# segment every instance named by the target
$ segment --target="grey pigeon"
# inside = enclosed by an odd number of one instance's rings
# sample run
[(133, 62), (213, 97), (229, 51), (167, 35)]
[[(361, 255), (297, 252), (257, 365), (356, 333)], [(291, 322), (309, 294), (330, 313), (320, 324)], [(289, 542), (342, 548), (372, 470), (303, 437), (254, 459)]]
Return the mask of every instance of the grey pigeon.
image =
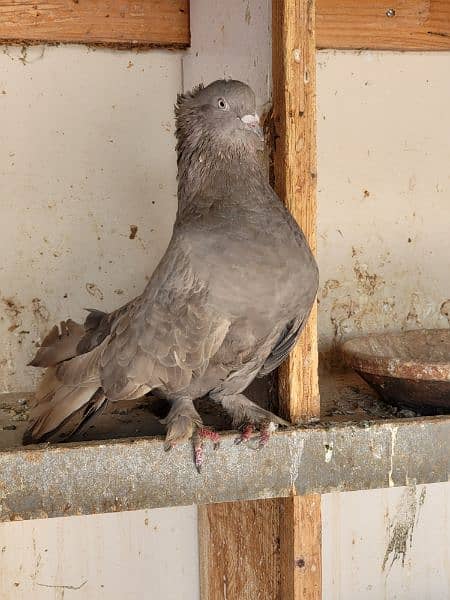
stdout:
[(218, 439), (211, 431), (204, 428), (192, 401), (205, 396), (226, 409), (236, 426), (248, 424), (242, 439), (247, 439), (252, 428), (260, 429), (262, 442), (278, 424), (286, 424), (283, 420), (249, 400), (243, 392), (255, 378), (271, 373), (285, 359), (297, 340), (313, 305), (318, 283), (317, 265), (300, 228), (269, 185), (261, 159), (263, 140), (256, 109), (254, 93), (246, 84), (233, 80), (220, 80), (178, 96), (175, 109), (178, 163), (178, 210), (171, 240), (165, 253), (142, 294), (114, 312), (91, 311), (83, 326), (69, 320), (51, 329), (31, 365), (48, 368), (37, 393), (25, 442), (51, 440), (60, 427), (76, 412), (81, 424), (90, 419), (109, 402), (137, 398), (150, 392), (169, 401), (171, 407), (165, 422), (167, 426), (166, 449), (194, 437), (196, 465), (202, 464), (202, 438)]

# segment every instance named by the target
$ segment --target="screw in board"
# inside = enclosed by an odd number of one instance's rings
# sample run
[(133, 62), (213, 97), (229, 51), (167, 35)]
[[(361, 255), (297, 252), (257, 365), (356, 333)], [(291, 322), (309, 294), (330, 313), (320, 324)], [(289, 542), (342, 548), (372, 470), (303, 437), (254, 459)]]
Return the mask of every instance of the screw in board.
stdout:
[(386, 15), (388, 17), (394, 17), (396, 13), (395, 9), (393, 8), (389, 8), (388, 10), (387, 8)]

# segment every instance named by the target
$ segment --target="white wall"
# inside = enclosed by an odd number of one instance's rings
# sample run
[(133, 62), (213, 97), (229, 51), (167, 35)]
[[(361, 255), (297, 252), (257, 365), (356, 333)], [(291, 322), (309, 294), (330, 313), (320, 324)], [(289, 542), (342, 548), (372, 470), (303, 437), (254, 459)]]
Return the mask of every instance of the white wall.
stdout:
[[(198, 0), (192, 3), (193, 49), (186, 55), (156, 51), (137, 53), (67, 47), (29, 49), (23, 65), (21, 50), (10, 48), (0, 54), (0, 187), (2, 214), (0, 225), (0, 291), (1, 305), (0, 390), (30, 389), (34, 376), (21, 366), (31, 356), (33, 344), (52, 322), (70, 315), (80, 319), (83, 306), (114, 308), (140, 290), (164, 249), (175, 212), (175, 167), (172, 108), (178, 89), (225, 74), (246, 79), (256, 88), (260, 106), (269, 100), (270, 63), (269, 2), (260, 0), (221, 2)], [(449, 170), (449, 54), (344, 53), (322, 52), (318, 55), (319, 213), (319, 258), (322, 275), (319, 318), (322, 350), (327, 350), (334, 337), (363, 330), (417, 324), (447, 326), (439, 305), (450, 296), (448, 277)], [(199, 598), (195, 508), (165, 510), (5, 524), (0, 526), (0, 597), (6, 600), (80, 598), (87, 600)], [(323, 496), (325, 599), (329, 600), (389, 599), (406, 600), (443, 600), (449, 597), (450, 485), (428, 486), (421, 506), (422, 487), (409, 492), (399, 489)], [(411, 549), (406, 538), (406, 559), (383, 571), (382, 564), (393, 531), (408, 534), (415, 521)], [(129, 240), (130, 225), (139, 226), (135, 240)]]
[[(0, 53), (0, 162), (1, 166), (0, 273), (0, 391), (32, 389), (37, 370), (24, 366), (32, 356), (35, 344), (54, 322), (67, 318), (83, 319), (83, 306), (109, 309), (119, 306), (141, 291), (165, 249), (176, 210), (176, 158), (174, 148), (173, 105), (181, 85), (181, 59), (179, 53), (155, 51), (143, 53), (117, 52), (70, 47), (29, 47), (24, 60), (20, 48), (4, 48)], [(131, 224), (138, 227), (135, 239), (129, 240)]]
[(364, 332), (403, 328), (448, 327), (450, 322), (446, 313), (450, 313), (450, 172), (449, 167), (450, 145), (450, 102), (450, 53), (319, 52), (318, 59), (318, 248), (321, 277), (319, 324), (321, 349), (326, 351), (332, 341)]
[(164, 509), (113, 514), (6, 523), (0, 525), (0, 599), (5, 600), (60, 600), (64, 599), (100, 600), (198, 600), (197, 517), (194, 508)]

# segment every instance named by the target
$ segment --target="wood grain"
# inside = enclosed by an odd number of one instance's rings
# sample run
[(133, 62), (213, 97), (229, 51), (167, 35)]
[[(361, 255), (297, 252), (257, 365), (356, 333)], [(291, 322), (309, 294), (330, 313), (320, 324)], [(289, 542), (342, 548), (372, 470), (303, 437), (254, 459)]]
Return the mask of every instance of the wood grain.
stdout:
[(278, 501), (280, 512), (280, 599), (311, 600), (319, 600), (321, 596), (321, 498), (319, 494), (304, 496), (298, 496)]
[(139, 46), (153, 46), (186, 47), (190, 42), (189, 17), (189, 0), (48, 0), (44, 1), (34, 0), (0, 0), (0, 42), (35, 43), (43, 41), (57, 43), (61, 42), (97, 44), (122, 47)]
[[(302, 228), (312, 249), (316, 251), (316, 127), (315, 90), (316, 76), (314, 22), (314, 3), (308, 0), (273, 0), (273, 118), (275, 130), (274, 172), (275, 178), (275, 189)], [(314, 307), (307, 325), (289, 358), (281, 368), (279, 374), (280, 409), (284, 416), (295, 423), (305, 418), (319, 415), (318, 364), (317, 339), (317, 311)]]
[[(278, 500), (259, 500), (255, 501), (215, 504), (199, 506), (200, 586), (202, 600), (280, 600), (279, 530), (280, 518)], [(283, 600), (290, 600), (287, 595)]]
[(358, 49), (428, 50), (450, 50), (450, 0), (317, 0), (317, 48)]
[[(316, 70), (315, 11), (314, 0), (273, 0), (273, 116), (275, 132), (274, 170), (275, 188), (304, 231), (312, 250), (316, 251)], [(288, 600), (319, 600), (321, 596), (321, 500), (319, 495), (279, 499), (280, 521), (280, 598)], [(318, 382), (317, 311), (315, 306), (297, 345), (279, 372), (280, 409), (284, 416), (294, 422), (320, 415), (320, 406)]]

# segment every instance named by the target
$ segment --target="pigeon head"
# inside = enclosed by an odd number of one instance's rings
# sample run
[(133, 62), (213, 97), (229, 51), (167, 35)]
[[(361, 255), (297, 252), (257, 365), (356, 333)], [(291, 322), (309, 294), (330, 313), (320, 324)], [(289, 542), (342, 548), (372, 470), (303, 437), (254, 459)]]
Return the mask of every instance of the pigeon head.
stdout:
[(178, 140), (177, 150), (180, 159), (183, 154), (190, 155), (196, 151), (210, 153), (224, 157), (228, 155), (244, 155), (253, 148), (260, 147), (263, 136), (256, 110), (255, 95), (249, 86), (237, 80), (217, 80), (205, 87), (201, 85), (186, 94), (179, 95), (175, 109), (176, 119), (176, 133)]

